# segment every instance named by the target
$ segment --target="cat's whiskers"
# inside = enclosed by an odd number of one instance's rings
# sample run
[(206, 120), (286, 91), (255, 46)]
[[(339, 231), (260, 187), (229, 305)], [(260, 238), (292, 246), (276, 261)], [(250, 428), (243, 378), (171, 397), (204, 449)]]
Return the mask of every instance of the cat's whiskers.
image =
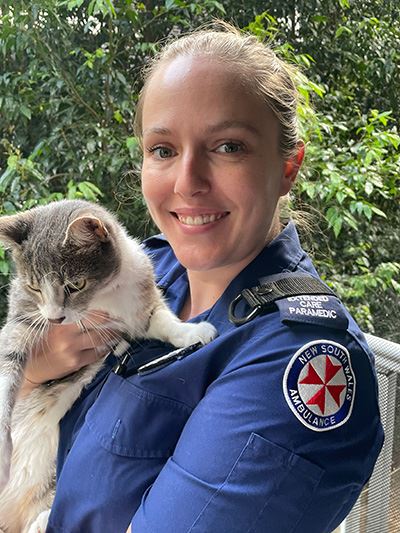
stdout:
[(64, 275), (66, 270), (67, 262), (64, 262), (60, 267), (60, 272), (63, 278), (65, 277)]
[(33, 352), (32, 363), (35, 364), (38, 358), (33, 357), (41, 353), (45, 355), (45, 359), (48, 365), (51, 366), (51, 362), (47, 356), (48, 350), (45, 349), (45, 345), (49, 346), (49, 342), (47, 337), (46, 332), (49, 328), (50, 325), (47, 319), (39, 312), (39, 316), (36, 322), (35, 332), (32, 341), (31, 346), (34, 346), (37, 342), (37, 349)]
[[(118, 333), (118, 331), (126, 331), (126, 325), (124, 321), (120, 319), (114, 317), (110, 317), (110, 321), (105, 324), (96, 324), (103, 329), (110, 333), (110, 329), (115, 332), (115, 336), (113, 337), (116, 341), (127, 340), (121, 333)], [(102, 313), (91, 310), (90, 315), (94, 317), (104, 318), (106, 316)], [(135, 338), (135, 344), (140, 347), (143, 347), (143, 345), (138, 338)], [(85, 319), (88, 323), (95, 325), (94, 322), (93, 324), (87, 316)], [(111, 329), (116, 327), (117, 331)], [(113, 345), (116, 346), (117, 342)]]
[(47, 321), (40, 312), (38, 312), (35, 319), (28, 326), (22, 338), (22, 351), (25, 352), (28, 347), (30, 348), (36, 344), (39, 338), (43, 338), (43, 334), (47, 328)]
[[(51, 367), (51, 362), (48, 358), (47, 356), (48, 350), (45, 349), (45, 343), (47, 346), (49, 345), (48, 340), (46, 335), (41, 335), (38, 341), (38, 347), (42, 349), (40, 351), (36, 350), (35, 355), (36, 355), (40, 353), (44, 354), (44, 357), (49, 367)], [(47, 320), (43, 325), (43, 333), (48, 329), (48, 325)], [(32, 361), (34, 361), (34, 358), (32, 358)]]
[[(99, 324), (87, 317), (85, 319), (91, 329), (97, 333), (105, 346), (109, 346), (111, 350), (111, 348), (116, 345), (119, 341), (123, 339), (122, 335), (118, 332), (109, 329), (110, 325)], [(89, 337), (93, 344), (93, 341), (90, 335), (90, 331), (81, 320), (80, 323), (80, 327), (88, 333)]]
[[(115, 348), (119, 342), (123, 340), (128, 341), (117, 329), (124, 330), (126, 326), (125, 326), (123, 321), (113, 318), (106, 324), (99, 324), (91, 320), (87, 317), (85, 317), (86, 322), (94, 329), (96, 329), (99, 335), (104, 334), (105, 340), (105, 344)], [(90, 311), (91, 316), (95, 317), (104, 318), (104, 314), (100, 312)], [(143, 345), (138, 338), (135, 338), (135, 342), (139, 347), (143, 347)], [(117, 330), (109, 329), (116, 326)], [(107, 337), (108, 334), (109, 340)]]
[[(96, 355), (100, 356), (99, 355), (96, 348), (96, 344), (93, 339), (92, 334), (91, 336), (90, 331), (80, 320), (80, 324), (83, 329), (87, 334), (89, 338), (93, 348), (96, 352)], [(95, 329), (96, 331), (96, 328), (92, 328)], [(100, 337), (102, 338), (101, 335)]]
[[(48, 339), (48, 335), (43, 334), (49, 329), (50, 325), (47, 319), (44, 318), (42, 333), (42, 334), (38, 342), (38, 347), (43, 349), (41, 349), (41, 351), (44, 355), (46, 361), (51, 368), (52, 362), (48, 359), (47, 355), (49, 352), (50, 343)], [(36, 353), (40, 353), (37, 350)]]
[[(113, 327), (121, 329), (125, 329), (126, 327), (123, 320), (116, 318), (112, 317), (108, 317), (109, 318), (109, 321), (105, 324), (97, 324), (100, 326), (104, 328), (108, 329)], [(107, 317), (104, 313), (91, 310), (90, 315), (95, 318), (99, 318), (103, 319)], [(84, 319), (88, 322), (91, 320), (87, 317)]]
[(45, 279), (52, 275), (54, 276), (53, 281), (52, 279), (51, 283), (53, 286), (55, 283), (55, 279), (57, 279), (59, 275), (60, 274), (56, 271), (55, 270), (45, 273), (42, 277), (42, 279)]
[(102, 331), (107, 331), (109, 332), (111, 328), (124, 329), (124, 325), (123, 321), (109, 317), (108, 323), (99, 323), (91, 319), (90, 317), (103, 319), (108, 317), (100, 312), (90, 311), (90, 315), (83, 318), (93, 329), (99, 329)]
[[(110, 329), (114, 327), (118, 329), (116, 330), (111, 329), (114, 333), (115, 336), (111, 335), (111, 340), (116, 342), (112, 345), (115, 347), (119, 341), (123, 340), (127, 340), (118, 330), (122, 331), (126, 330), (126, 326), (125, 322), (121, 319), (116, 318), (112, 317), (106, 324), (98, 324), (93, 322), (87, 317), (84, 319), (91, 325), (96, 326), (101, 328), (101, 331), (105, 331), (106, 333), (110, 334)], [(94, 317), (104, 318), (104, 313), (94, 311), (90, 310), (90, 315)], [(143, 347), (143, 345), (138, 338), (135, 338), (135, 342), (139, 347)]]
[(27, 322), (30, 324), (31, 322), (30, 317), (22, 316), (20, 315), (18, 316), (8, 320), (8, 324), (18, 326)]
[[(28, 324), (28, 329), (29, 329), (33, 326), (37, 319), (34, 317), (38, 317), (41, 313), (38, 311), (34, 311), (32, 312), (26, 312), (11, 319), (8, 319), (8, 324), (13, 325), (17, 327), (19, 326)], [(24, 338), (26, 334), (24, 331)], [(32, 322), (32, 319), (36, 319), (34, 320)]]

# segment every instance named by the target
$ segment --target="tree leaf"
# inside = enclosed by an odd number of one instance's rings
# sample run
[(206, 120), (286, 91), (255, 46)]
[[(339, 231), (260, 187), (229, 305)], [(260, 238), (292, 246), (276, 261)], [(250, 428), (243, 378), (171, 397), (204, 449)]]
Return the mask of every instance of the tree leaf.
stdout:
[(30, 120), (31, 118), (31, 111), (27, 106), (22, 104), (20, 107), (20, 110), (23, 115)]

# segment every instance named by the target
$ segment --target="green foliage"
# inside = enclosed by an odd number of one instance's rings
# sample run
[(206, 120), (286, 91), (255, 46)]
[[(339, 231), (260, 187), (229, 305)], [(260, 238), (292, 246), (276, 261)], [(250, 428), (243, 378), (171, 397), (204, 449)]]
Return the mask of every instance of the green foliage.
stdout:
[(284, 57), (302, 68), (298, 83), (302, 99), (298, 109), (302, 120), (302, 134), (307, 143), (306, 162), (296, 190), (294, 204), (312, 213), (312, 226), (319, 230), (304, 235), (322, 275), (348, 305), (364, 328), (400, 341), (397, 321), (387, 314), (388, 308), (396, 309), (400, 301), (400, 268), (399, 195), (400, 169), (398, 124), (399, 116), (398, 97), (399, 71), (395, 67), (400, 58), (400, 28), (396, 22), (400, 8), (391, 3), (384, 8), (376, 1), (324, 3), (314, 0), (305, 5), (291, 2), (282, 3), (272, 2), (268, 14), (259, 14), (247, 27), (261, 38), (273, 42), (275, 47)]
[(168, 1), (163, 4), (155, 2), (132, 2), (104, 0), (64, 0), (6, 2), (2, 3), (0, 21), (0, 126), (3, 151), (0, 147), (0, 182), (10, 180), (10, 174), (22, 173), (21, 178), (26, 185), (17, 208), (26, 207), (25, 202), (29, 199), (47, 195), (47, 191), (41, 188), (44, 182), (48, 183), (51, 190), (67, 195), (66, 185), (70, 182), (88, 181), (94, 183), (104, 194), (104, 201), (119, 211), (122, 218), (134, 233), (145, 234), (148, 226), (137, 180), (132, 180), (132, 170), (139, 167), (140, 153), (132, 132), (133, 115), (139, 87), (140, 69), (154, 49), (156, 40), (176, 31), (176, 25), (187, 28), (210, 17), (225, 14), (221, 3), (209, 0), (200, 2)]
[[(142, 237), (154, 231), (146, 215), (139, 184), (140, 150), (132, 128), (134, 110), (140, 88), (140, 70), (157, 47), (157, 42), (217, 17), (232, 20), (273, 45), (281, 55), (301, 68), (298, 84), (302, 99), (299, 105), (303, 138), (308, 142), (306, 164), (294, 195), (294, 206), (311, 211), (314, 231), (304, 236), (322, 274), (352, 309), (364, 328), (399, 341), (399, 320), (395, 314), (400, 298), (399, 163), (398, 105), (400, 44), (400, 7), (395, 0), (337, 0), (330, 2), (311, 0), (307, 2), (270, 0), (188, 1), (184, 0), (146, 1), (104, 0), (3, 0), (0, 7), (0, 193), (2, 213), (10, 213), (62, 197), (98, 199), (116, 211), (132, 233)], [(9, 266), (0, 250), (0, 281), (6, 284)]]

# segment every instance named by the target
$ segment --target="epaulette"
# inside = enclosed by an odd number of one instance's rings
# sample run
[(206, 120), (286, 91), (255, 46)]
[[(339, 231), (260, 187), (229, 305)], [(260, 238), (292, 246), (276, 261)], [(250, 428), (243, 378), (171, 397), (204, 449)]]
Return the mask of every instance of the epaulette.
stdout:
[(282, 323), (304, 323), (327, 326), (337, 329), (346, 329), (348, 325), (348, 319), (341, 303), (333, 291), (323, 283), (320, 279), (305, 273), (286, 273), (261, 279), (259, 285), (244, 289), (231, 303), (229, 309), (229, 320), (237, 326), (247, 323), (259, 315), (279, 310)]

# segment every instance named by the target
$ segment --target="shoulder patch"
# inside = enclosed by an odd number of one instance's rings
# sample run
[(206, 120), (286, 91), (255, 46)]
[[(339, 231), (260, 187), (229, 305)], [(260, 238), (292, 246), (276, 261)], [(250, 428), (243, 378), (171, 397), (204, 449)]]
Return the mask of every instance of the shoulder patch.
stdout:
[(294, 414), (303, 425), (312, 430), (320, 432), (334, 429), (344, 424), (350, 417), (353, 407), (356, 386), (356, 382), (348, 350), (343, 346), (333, 341), (327, 340), (317, 340), (308, 343), (301, 347), (293, 356), (286, 369), (283, 380), (283, 390), (287, 403)]
[(343, 330), (347, 329), (348, 325), (348, 320), (344, 308), (339, 299), (334, 296), (326, 295), (309, 295), (308, 294), (285, 298), (277, 301), (276, 304), (279, 309), (282, 322), (287, 323), (296, 322), (313, 324)]

